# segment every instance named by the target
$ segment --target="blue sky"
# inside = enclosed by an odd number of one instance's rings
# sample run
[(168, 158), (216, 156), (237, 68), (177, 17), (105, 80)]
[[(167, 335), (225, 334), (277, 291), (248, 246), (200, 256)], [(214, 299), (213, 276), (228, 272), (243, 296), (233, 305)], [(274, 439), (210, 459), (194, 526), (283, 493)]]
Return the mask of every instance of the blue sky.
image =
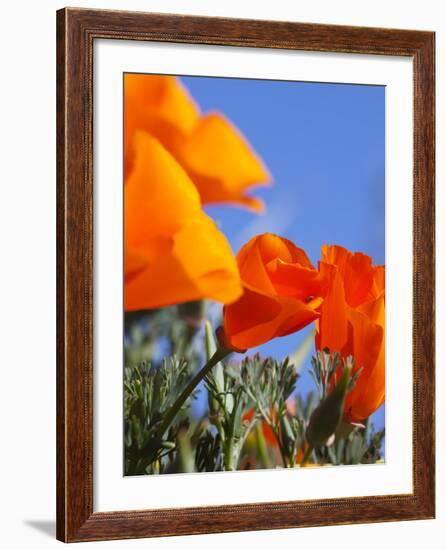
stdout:
[[(274, 179), (273, 187), (257, 189), (255, 194), (263, 198), (267, 206), (266, 214), (259, 215), (235, 207), (211, 206), (205, 209), (217, 222), (228, 238), (235, 253), (250, 237), (269, 230), (292, 240), (305, 251), (316, 265), (323, 243), (343, 245), (353, 251), (359, 250), (370, 255), (377, 264), (385, 263), (385, 87), (377, 86), (195, 77), (183, 77), (182, 80), (204, 112), (221, 111), (239, 128), (265, 162)], [(307, 333), (307, 329), (296, 334), (274, 340), (257, 349), (263, 354), (282, 358), (294, 351)], [(308, 366), (304, 366), (298, 386), (304, 394), (314, 387), (307, 373)], [(374, 416), (375, 425), (380, 428), (384, 421), (384, 406)]]

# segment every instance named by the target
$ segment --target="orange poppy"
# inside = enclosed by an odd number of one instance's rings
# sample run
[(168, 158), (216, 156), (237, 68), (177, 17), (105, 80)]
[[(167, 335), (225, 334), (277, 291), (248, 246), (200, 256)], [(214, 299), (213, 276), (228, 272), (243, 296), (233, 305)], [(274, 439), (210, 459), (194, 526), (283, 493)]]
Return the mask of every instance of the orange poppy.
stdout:
[(156, 139), (144, 132), (137, 132), (134, 137), (135, 153), (132, 170), (126, 178), (124, 213), (125, 225), (124, 229), (125, 249), (124, 259), (125, 285), (124, 301), (126, 311), (160, 307), (198, 299), (208, 298), (225, 303), (233, 302), (241, 295), (242, 290), (236, 262), (227, 240), (208, 216), (202, 211), (199, 194), (187, 174), (172, 156)]
[(202, 204), (217, 203), (230, 203), (244, 206), (256, 211), (263, 210), (263, 204), (260, 199), (247, 195), (247, 191), (254, 185), (263, 185), (269, 183), (270, 176), (259, 158), (243, 136), (222, 114), (214, 113), (203, 115), (179, 80), (171, 76), (164, 76), (137, 74), (126, 74), (124, 93), (125, 113), (124, 130), (125, 168), (126, 175), (131, 171), (135, 157), (135, 145), (133, 139), (136, 131), (142, 130), (151, 134), (171, 153), (187, 173), (200, 193)]
[(244, 291), (240, 299), (224, 308), (223, 319), (223, 329), (219, 335), (222, 344), (233, 349), (242, 350), (260, 345), (274, 338), (296, 332), (319, 317), (318, 309), (328, 288), (331, 266), (322, 263), (319, 271), (314, 268), (304, 251), (296, 246), (291, 241), (273, 234), (262, 234), (251, 239), (238, 253), (237, 260)]
[(358, 252), (354, 254), (343, 247), (324, 245), (322, 249), (322, 261), (334, 267), (330, 288), (320, 310), (321, 314), (317, 324), (316, 347), (320, 350), (327, 348), (331, 351), (338, 351), (342, 357), (353, 356), (355, 360), (354, 370), (363, 369), (353, 389), (347, 394), (344, 411), (346, 422), (359, 422), (369, 417), (385, 401), (385, 266), (374, 266), (370, 257)]

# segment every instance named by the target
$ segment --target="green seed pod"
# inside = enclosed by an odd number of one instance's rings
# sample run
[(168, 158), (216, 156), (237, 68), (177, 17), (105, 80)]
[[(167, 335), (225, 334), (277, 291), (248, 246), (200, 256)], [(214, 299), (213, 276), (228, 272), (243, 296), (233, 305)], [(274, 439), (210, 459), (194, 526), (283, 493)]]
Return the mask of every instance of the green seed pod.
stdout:
[(307, 440), (313, 447), (325, 444), (330, 437), (334, 434), (343, 416), (344, 403), (350, 379), (351, 372), (351, 368), (346, 366), (343, 370), (341, 377), (330, 393), (319, 405), (312, 414), (306, 432), (306, 436)]

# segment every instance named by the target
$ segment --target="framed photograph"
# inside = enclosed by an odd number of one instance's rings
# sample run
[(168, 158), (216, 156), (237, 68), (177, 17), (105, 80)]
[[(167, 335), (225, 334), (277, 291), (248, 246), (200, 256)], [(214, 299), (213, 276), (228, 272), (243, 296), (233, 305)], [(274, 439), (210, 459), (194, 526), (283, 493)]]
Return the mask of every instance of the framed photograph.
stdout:
[(67, 542), (433, 518), (435, 506), (434, 463), (434, 33), (430, 32), (65, 8), (57, 12), (57, 346), (57, 538)]

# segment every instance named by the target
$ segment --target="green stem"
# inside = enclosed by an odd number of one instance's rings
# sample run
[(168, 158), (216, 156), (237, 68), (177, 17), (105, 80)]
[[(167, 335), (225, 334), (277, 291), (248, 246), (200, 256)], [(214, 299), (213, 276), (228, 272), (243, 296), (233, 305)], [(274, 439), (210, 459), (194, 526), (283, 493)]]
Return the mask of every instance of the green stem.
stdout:
[(257, 423), (255, 430), (256, 438), (256, 446), (259, 457), (261, 463), (264, 468), (271, 468), (271, 463), (268, 454), (268, 452), (264, 436), (263, 437), (263, 432), (261, 423)]
[(144, 458), (140, 459), (136, 466), (137, 473), (144, 473), (147, 466), (155, 460), (159, 446), (165, 433), (170, 427), (177, 414), (188, 398), (200, 382), (208, 373), (213, 367), (233, 351), (225, 348), (217, 348), (215, 352), (202, 369), (198, 371), (168, 411), (163, 420), (149, 441), (141, 451)]
[(179, 411), (196, 387), (201, 381), (210, 371), (213, 367), (231, 353), (231, 350), (224, 348), (217, 348), (214, 354), (204, 366), (201, 370), (197, 372), (177, 399), (167, 413), (161, 424), (157, 430), (157, 435), (161, 438), (168, 429)]
[(225, 466), (225, 471), (233, 471), (234, 469), (234, 439), (232, 433), (231, 433), (227, 439), (226, 442), (224, 458)]
[(236, 469), (235, 466), (236, 466), (234, 458), (234, 431), (236, 418), (237, 414), (238, 402), (234, 402), (234, 406), (228, 422), (229, 426), (228, 432), (226, 435), (224, 455), (225, 471), (232, 471)]

